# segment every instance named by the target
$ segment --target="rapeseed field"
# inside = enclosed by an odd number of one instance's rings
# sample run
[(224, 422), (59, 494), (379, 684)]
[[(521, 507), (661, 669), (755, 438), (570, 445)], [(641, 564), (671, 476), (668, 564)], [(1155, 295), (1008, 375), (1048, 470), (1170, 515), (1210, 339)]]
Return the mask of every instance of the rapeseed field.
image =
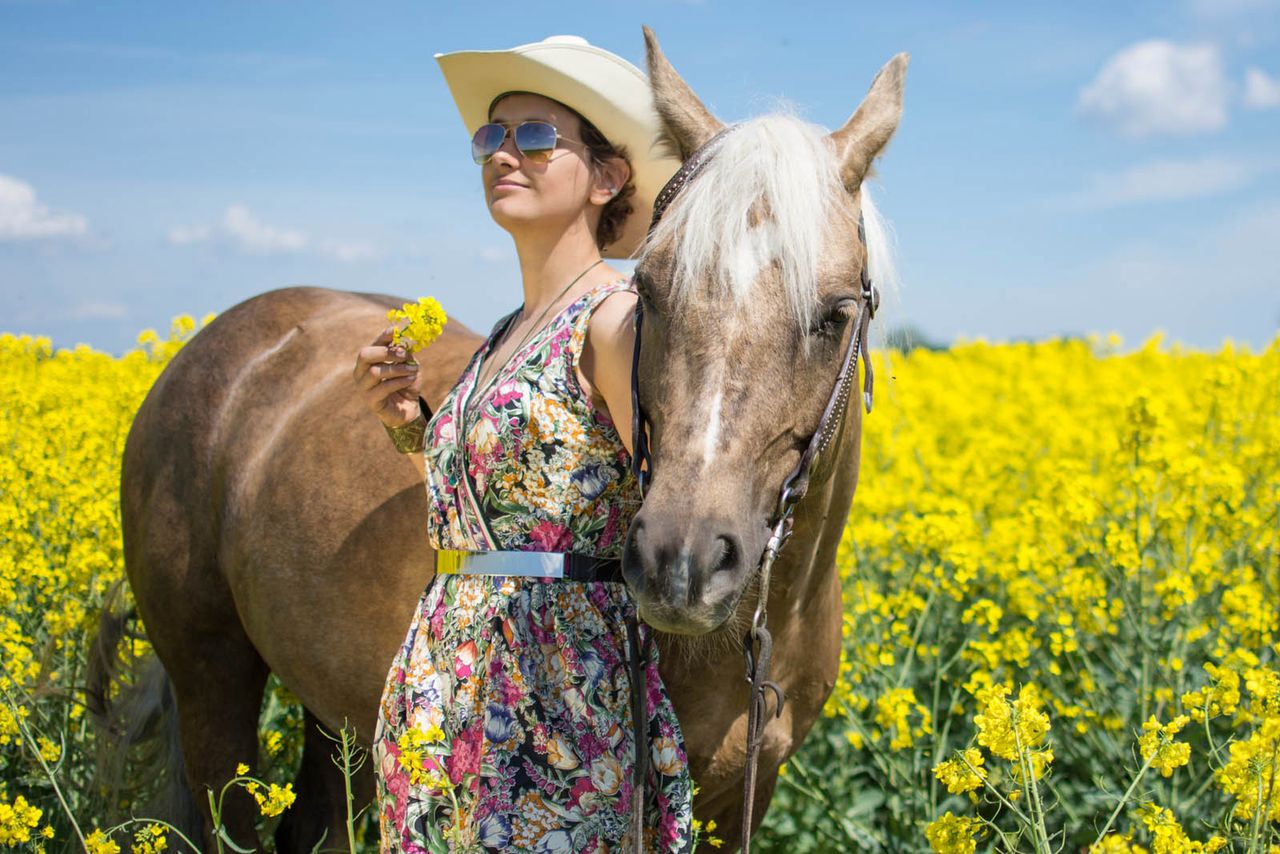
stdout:
[[(757, 847), (775, 851), (1280, 852), (1280, 337), (1259, 353), (1228, 345), (1213, 354), (1187, 350), (1154, 337), (1132, 353), (1105, 338), (1007, 344), (961, 343), (945, 351), (878, 352), (878, 407), (865, 420), (862, 475), (837, 566), (845, 589), (845, 635), (840, 677), (823, 717), (799, 754), (787, 763)], [(55, 350), (46, 338), (0, 336), (0, 849), (150, 854), (187, 847), (170, 830), (143, 817), (110, 835), (121, 805), (106, 803), (93, 784), (94, 738), (82, 690), (87, 650), (109, 587), (123, 575), (118, 502), (120, 456), (134, 411), (170, 357), (198, 330), (194, 318), (179, 317), (165, 338), (146, 330), (134, 350), (118, 358), (83, 347)], [(300, 738), (297, 703), (277, 684), (264, 705), (260, 757), (247, 757), (242, 784), (259, 800), (264, 834), (289, 803)], [(349, 836), (350, 846), (376, 849), (376, 839), (365, 832)], [(145, 639), (131, 639), (124, 655), (146, 655)]]

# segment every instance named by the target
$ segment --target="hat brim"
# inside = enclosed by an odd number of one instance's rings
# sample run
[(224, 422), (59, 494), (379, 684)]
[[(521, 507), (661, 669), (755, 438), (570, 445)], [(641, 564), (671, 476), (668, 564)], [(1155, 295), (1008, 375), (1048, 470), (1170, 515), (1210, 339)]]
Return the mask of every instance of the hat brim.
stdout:
[(512, 91), (528, 91), (559, 101), (589, 119), (614, 146), (626, 147), (636, 191), (630, 199), (633, 210), (624, 223), (619, 238), (600, 250), (606, 258), (629, 258), (638, 250), (647, 230), (657, 193), (681, 165), (679, 160), (666, 154), (661, 148), (662, 125), (652, 103), (652, 93), (646, 76), (633, 65), (607, 51), (589, 44), (549, 41), (519, 46), (508, 50), (454, 52), (435, 55), (469, 135), (488, 121), (488, 110), (495, 96)]

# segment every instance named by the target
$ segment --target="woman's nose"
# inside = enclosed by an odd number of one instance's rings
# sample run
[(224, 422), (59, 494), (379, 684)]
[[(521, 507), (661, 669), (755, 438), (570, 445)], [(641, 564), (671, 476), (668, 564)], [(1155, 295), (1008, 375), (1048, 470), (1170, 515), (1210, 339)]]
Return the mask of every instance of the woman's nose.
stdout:
[(504, 138), (502, 143), (492, 157), (496, 162), (500, 157), (504, 160), (509, 162), (514, 166), (518, 166), (519, 162), (519, 153), (515, 145), (514, 134), (509, 132)]

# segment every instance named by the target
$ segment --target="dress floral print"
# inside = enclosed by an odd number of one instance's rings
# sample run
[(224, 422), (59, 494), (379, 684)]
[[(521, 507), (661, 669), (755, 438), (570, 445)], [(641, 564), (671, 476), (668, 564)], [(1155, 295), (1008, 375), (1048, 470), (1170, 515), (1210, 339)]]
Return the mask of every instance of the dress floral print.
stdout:
[[(624, 584), (524, 578), (519, 576), (438, 575), (423, 593), (408, 632), (387, 676), (374, 735), (382, 852), (511, 851), (550, 854), (617, 851), (630, 842), (633, 742), (626, 620), (636, 612)], [(590, 313), (607, 295), (630, 287), (624, 278), (596, 288), (565, 308), (503, 366), (487, 389), (474, 388), (479, 364), (514, 313), (499, 321), (427, 427), (428, 538), (435, 548), (557, 551), (616, 557), (641, 497), (625, 449), (608, 415), (595, 407), (576, 379), (574, 367), (584, 345)], [(656, 645), (644, 642), (650, 760), (645, 790), (645, 850), (680, 853), (691, 848), (691, 788), (681, 730), (659, 675)]]

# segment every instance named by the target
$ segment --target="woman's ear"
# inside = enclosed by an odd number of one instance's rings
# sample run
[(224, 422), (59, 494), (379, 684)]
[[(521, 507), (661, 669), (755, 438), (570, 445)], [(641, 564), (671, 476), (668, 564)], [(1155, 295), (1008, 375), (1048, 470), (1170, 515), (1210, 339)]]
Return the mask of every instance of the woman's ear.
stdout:
[(619, 193), (630, 177), (630, 167), (624, 158), (618, 157), (611, 157), (597, 165), (595, 171), (595, 179), (590, 199), (592, 203), (602, 206), (606, 204)]

